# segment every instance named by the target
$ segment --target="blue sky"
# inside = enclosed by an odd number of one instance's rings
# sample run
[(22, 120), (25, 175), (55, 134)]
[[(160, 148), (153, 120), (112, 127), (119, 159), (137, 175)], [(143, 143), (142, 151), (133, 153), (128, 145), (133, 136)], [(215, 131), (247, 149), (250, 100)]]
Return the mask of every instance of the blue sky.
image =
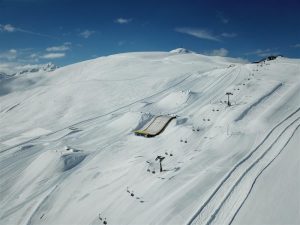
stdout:
[(151, 0), (146, 1), (114, 0), (107, 1), (75, 0), (0, 0), (0, 63), (45, 63), (50, 61), (61, 66), (97, 57), (121, 52), (140, 51), (169, 51), (175, 48), (182, 47), (204, 54), (245, 58), (249, 60), (256, 60), (271, 54), (282, 54), (287, 57), (300, 58), (300, 2), (296, 0), (251, 1), (181, 0)]

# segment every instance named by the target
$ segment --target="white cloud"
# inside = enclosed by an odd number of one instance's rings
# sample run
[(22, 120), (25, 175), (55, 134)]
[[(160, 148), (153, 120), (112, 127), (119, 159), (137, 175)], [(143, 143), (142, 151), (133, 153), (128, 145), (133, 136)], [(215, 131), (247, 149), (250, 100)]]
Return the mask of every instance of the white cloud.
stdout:
[(16, 71), (16, 67), (17, 69), (18, 65), (17, 63), (7, 62), (0, 62), (0, 72), (3, 72), (9, 75), (15, 73)]
[(7, 65), (7, 64), (11, 65), (18, 64), (28, 64), (37, 63), (42, 60), (49, 59), (55, 59), (62, 58), (66, 56), (66, 52), (45, 52), (47, 51), (41, 52), (37, 52), (30, 48), (26, 48), (28, 49), (12, 49), (1, 52), (0, 53), (0, 61), (3, 65)]
[(120, 24), (127, 24), (131, 22), (133, 20), (131, 19), (119, 18), (117, 19), (113, 22)]
[(16, 30), (16, 28), (10, 24), (2, 25), (0, 23), (0, 31), (7, 32), (15, 32)]
[(0, 59), (9, 60), (13, 60), (17, 58), (17, 55), (18, 53), (16, 49), (11, 49), (9, 50), (4, 52), (0, 52)]
[(118, 46), (122, 46), (127, 42), (124, 41), (118, 41)]
[(214, 41), (218, 41), (219, 43), (220, 39), (216, 36), (214, 35), (210, 32), (206, 30), (202, 29), (193, 28), (189, 28), (185, 27), (186, 28), (176, 28), (175, 31), (186, 34), (202, 39), (210, 40)]
[(33, 52), (33, 49), (29, 48), (26, 48), (22, 49), (11, 49), (6, 51), (0, 52), (0, 61), (3, 63), (10, 63), (12, 66), (12, 62), (17, 63), (29, 63), (38, 62), (39, 60), (40, 55), (37, 53)]
[(93, 34), (96, 32), (91, 30), (90, 30), (86, 30), (82, 32), (79, 34), (80, 36), (87, 39), (88, 38)]
[(237, 34), (235, 33), (228, 33), (224, 32), (220, 35), (223, 37), (228, 38), (233, 38), (237, 36)]
[(297, 48), (300, 48), (300, 43), (298, 44), (296, 44), (291, 47)]
[(220, 18), (222, 23), (226, 24), (229, 23), (229, 19), (228, 19), (224, 17)]
[(226, 18), (222, 12), (218, 11), (217, 14), (217, 18), (219, 18), (222, 23), (225, 24), (229, 23), (229, 19), (227, 17)]
[(40, 56), (36, 53), (33, 53), (28, 56), (33, 59), (36, 59)]
[(220, 56), (224, 57), (228, 55), (229, 51), (228, 50), (224, 48), (219, 48), (221, 49), (215, 49), (210, 52), (209, 55), (216, 56)]
[(70, 42), (67, 42), (62, 45), (58, 46), (54, 46), (46, 48), (46, 51), (50, 52), (57, 51), (66, 51), (70, 49), (70, 45), (72, 45), (68, 43)]
[(255, 51), (246, 53), (246, 55), (256, 55), (260, 57), (266, 57), (272, 55), (277, 55), (280, 53), (276, 51), (269, 48), (267, 49), (256, 49)]
[(64, 53), (47, 53), (49, 54), (45, 54), (39, 58), (47, 59), (51, 59), (62, 58), (66, 56), (66, 54)]
[(18, 53), (17, 52), (17, 50), (15, 49), (11, 49), (10, 48), (9, 53), (14, 54)]
[(16, 27), (10, 24), (6, 24), (4, 25), (0, 24), (0, 31), (3, 32), (13, 33), (14, 32), (18, 32), (34, 35), (44, 37), (55, 39), (56, 39), (58, 38), (49, 35), (36, 32), (31, 31)]

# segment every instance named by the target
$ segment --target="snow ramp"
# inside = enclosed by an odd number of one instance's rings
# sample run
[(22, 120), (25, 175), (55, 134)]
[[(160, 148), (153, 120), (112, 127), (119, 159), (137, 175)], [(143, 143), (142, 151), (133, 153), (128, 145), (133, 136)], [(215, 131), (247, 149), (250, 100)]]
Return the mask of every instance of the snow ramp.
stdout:
[(148, 124), (146, 124), (141, 130), (137, 130), (133, 132), (138, 136), (153, 137), (160, 134), (162, 132), (163, 132), (172, 119), (177, 118), (174, 116), (162, 115), (154, 117)]

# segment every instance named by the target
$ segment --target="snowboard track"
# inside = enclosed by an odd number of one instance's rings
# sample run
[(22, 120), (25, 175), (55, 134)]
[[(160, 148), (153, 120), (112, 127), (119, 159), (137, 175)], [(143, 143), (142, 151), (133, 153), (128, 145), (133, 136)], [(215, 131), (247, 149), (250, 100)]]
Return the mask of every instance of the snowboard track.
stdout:
[(229, 225), (231, 225), (238, 213), (248, 198), (252, 190), (258, 179), (263, 173), (272, 163), (272, 162), (276, 160), (278, 156), (282, 153), (285, 148), (289, 143), (300, 126), (300, 125), (298, 125), (288, 140), (283, 147), (279, 152), (263, 169), (258, 175), (255, 179), (251, 186), (251, 187), (248, 192), (246, 197), (245, 197), (243, 201), (240, 205), (236, 212), (235, 211), (234, 215), (230, 221)]
[(151, 98), (161, 94), (181, 84), (193, 75), (196, 73), (194, 72), (190, 72), (183, 74), (186, 76), (178, 82), (173, 85), (168, 87), (153, 94), (137, 100), (128, 104), (125, 105), (117, 108), (107, 113), (102, 114), (91, 118), (85, 119), (81, 121), (71, 124), (65, 127), (59, 129), (47, 134), (38, 136), (13, 146), (7, 148), (1, 151), (0, 152), (1, 153), (3, 153), (16, 147), (26, 144), (44, 137), (50, 136), (54, 134), (69, 128), (75, 126), (89, 122), (97, 119), (111, 114), (119, 111), (135, 104), (139, 102), (144, 101), (149, 98)]
[[(196, 224), (197, 224), (197, 219), (202, 212), (206, 209), (220, 190), (238, 168), (250, 159), (252, 155), (260, 149), (260, 148), (268, 139), (274, 132), (275, 130), (292, 117), (300, 111), (300, 107), (299, 106), (294, 112), (289, 115), (270, 130), (269, 132), (257, 146), (245, 157), (234, 166), (231, 170), (223, 179), (217, 187), (208, 198), (204, 203), (196, 212), (188, 222), (187, 225)], [(240, 176), (235, 183), (231, 186), (229, 187), (232, 187), (227, 195), (226, 195), (224, 200), (220, 200), (222, 201), (219, 205), (216, 210), (212, 209), (211, 211), (214, 211), (214, 213), (210, 214), (208, 221), (204, 224), (211, 224), (217, 214), (222, 206), (231, 194), (235, 187), (239, 184), (242, 179), (249, 171), (271, 148), (288, 128), (294, 123), (299, 120), (299, 117), (290, 124), (282, 131), (272, 143), (270, 147), (264, 152), (262, 154), (259, 158), (257, 162), (257, 159), (251, 166), (246, 168), (246, 170), (242, 172)]]

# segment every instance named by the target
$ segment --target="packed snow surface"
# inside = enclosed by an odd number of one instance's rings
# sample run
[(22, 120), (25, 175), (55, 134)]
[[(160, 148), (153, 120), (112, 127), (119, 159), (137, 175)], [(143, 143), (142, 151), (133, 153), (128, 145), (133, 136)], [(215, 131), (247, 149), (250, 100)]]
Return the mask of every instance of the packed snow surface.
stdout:
[[(47, 225), (68, 224), (137, 224), (274, 224), (300, 224), (299, 174), (300, 76), (300, 60), (280, 57), (270, 61), (253, 64), (230, 58), (206, 56), (178, 49), (170, 52), (124, 53), (100, 58), (71, 65), (48, 72), (41, 70), (21, 76), (8, 77), (0, 81), (0, 224), (26, 225), (43, 224)], [(162, 134), (152, 138), (146, 138), (134, 135), (133, 131), (142, 128), (158, 115), (177, 115), (176, 119), (172, 120)], [(230, 97), (231, 107), (228, 106), (226, 92), (234, 93)], [(163, 156), (161, 173), (158, 156)]]

